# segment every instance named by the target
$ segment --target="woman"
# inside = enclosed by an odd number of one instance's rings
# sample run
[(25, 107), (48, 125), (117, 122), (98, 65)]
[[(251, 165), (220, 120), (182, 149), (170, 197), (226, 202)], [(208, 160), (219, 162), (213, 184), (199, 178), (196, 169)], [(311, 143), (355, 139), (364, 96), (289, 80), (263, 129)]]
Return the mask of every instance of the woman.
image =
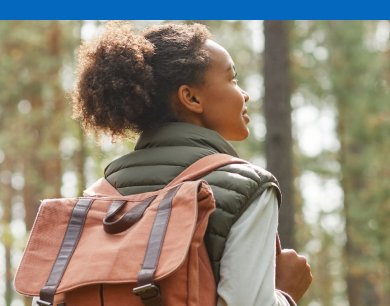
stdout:
[[(77, 86), (72, 93), (74, 117), (80, 121), (87, 132), (97, 135), (110, 134), (115, 141), (140, 134), (135, 151), (112, 162), (105, 170), (105, 177), (121, 194), (126, 195), (158, 190), (164, 187), (187, 167), (204, 156), (220, 153), (238, 156), (227, 140), (241, 141), (249, 136), (248, 124), (250, 119), (245, 105), (249, 98), (248, 94), (238, 86), (234, 64), (227, 51), (212, 40), (209, 32), (205, 26), (197, 24), (189, 25), (165, 24), (148, 27), (138, 35), (134, 34), (129, 24), (108, 23), (103, 33), (80, 47)], [(295, 305), (307, 289), (311, 281), (310, 269), (304, 257), (299, 256), (292, 250), (284, 250), (276, 259), (277, 265), (275, 278), (275, 239), (280, 191), (276, 188), (267, 188), (272, 182), (277, 183), (276, 179), (264, 169), (242, 165), (230, 165), (221, 168), (204, 177), (213, 190), (217, 208), (210, 218), (208, 228), (204, 238), (218, 287), (218, 305)]]

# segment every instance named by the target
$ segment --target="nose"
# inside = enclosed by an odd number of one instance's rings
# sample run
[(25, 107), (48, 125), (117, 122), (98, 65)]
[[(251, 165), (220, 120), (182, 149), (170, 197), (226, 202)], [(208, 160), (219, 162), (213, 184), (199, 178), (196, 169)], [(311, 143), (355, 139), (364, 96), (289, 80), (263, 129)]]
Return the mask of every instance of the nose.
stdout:
[(245, 104), (246, 103), (248, 102), (250, 97), (249, 97), (248, 93), (241, 89), (243, 95), (245, 100)]

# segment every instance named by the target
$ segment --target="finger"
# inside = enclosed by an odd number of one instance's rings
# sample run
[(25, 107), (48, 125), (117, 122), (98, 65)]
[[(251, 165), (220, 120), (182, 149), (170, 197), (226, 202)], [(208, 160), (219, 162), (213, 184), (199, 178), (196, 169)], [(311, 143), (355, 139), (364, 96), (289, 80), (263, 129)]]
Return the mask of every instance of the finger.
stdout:
[(298, 265), (301, 269), (305, 269), (306, 268), (308, 264), (307, 265), (307, 261), (306, 257), (298, 255), (297, 262), (297, 267)]

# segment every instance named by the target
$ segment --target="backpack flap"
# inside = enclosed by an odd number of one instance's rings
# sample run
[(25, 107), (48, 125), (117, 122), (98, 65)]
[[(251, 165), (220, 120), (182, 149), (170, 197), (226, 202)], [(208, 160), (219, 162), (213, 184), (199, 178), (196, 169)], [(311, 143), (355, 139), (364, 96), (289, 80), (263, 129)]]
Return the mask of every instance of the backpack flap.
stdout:
[[(55, 293), (65, 292), (85, 285), (107, 283), (105, 284), (135, 283), (145, 256), (146, 248), (158, 206), (161, 201), (171, 188), (166, 188), (159, 191), (123, 197), (114, 193), (108, 188), (100, 188), (110, 196), (105, 196), (98, 187), (105, 184), (102, 178), (93, 189), (88, 189), (87, 193), (95, 196), (90, 198), (45, 200), (41, 205), (20, 266), (15, 279), (15, 288), (19, 293), (32, 296), (37, 295), (47, 282), (62, 245), (74, 207), (77, 202), (86, 200), (91, 202), (78, 242), (75, 246), (74, 252), (69, 257), (69, 261), (64, 270), (65, 271)], [(172, 201), (172, 208), (157, 268), (154, 274), (154, 280), (158, 281), (165, 278), (177, 270), (185, 260), (190, 246), (201, 245), (209, 216), (214, 209), (214, 201), (210, 187), (203, 181), (183, 182)], [(103, 221), (112, 202), (118, 202), (126, 200), (126, 204), (117, 212), (121, 216), (146, 199), (151, 197), (156, 197), (145, 210), (139, 220), (129, 228), (114, 234), (109, 234), (104, 231)]]

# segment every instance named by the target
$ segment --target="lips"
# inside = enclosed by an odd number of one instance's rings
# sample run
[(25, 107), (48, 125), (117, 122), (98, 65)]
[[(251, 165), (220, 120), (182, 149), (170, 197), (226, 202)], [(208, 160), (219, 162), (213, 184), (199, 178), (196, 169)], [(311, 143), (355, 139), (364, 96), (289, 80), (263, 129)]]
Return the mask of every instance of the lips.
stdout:
[(247, 113), (247, 108), (245, 108), (242, 114), (242, 116), (248, 120), (249, 122), (250, 120), (250, 118), (248, 114)]

